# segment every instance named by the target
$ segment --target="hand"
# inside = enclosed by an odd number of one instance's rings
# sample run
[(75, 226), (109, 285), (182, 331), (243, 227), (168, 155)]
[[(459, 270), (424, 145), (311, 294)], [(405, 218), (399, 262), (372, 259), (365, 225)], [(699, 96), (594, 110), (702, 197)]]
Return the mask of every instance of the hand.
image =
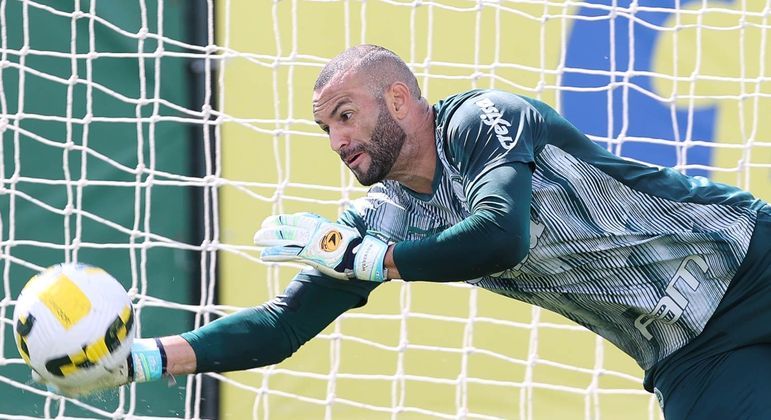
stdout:
[(113, 369), (107, 369), (100, 366), (94, 367), (92, 369), (102, 369), (103, 371), (96, 380), (89, 382), (88, 384), (76, 386), (69, 386), (65, 384), (52, 384), (41, 377), (36, 371), (32, 370), (32, 379), (36, 382), (46, 386), (48, 391), (71, 398), (76, 398), (90, 394), (121, 386), (130, 382), (129, 368), (126, 360), (117, 367)]
[(100, 370), (95, 379), (85, 384), (70, 385), (63, 381), (57, 384), (53, 384), (47, 381), (36, 372), (32, 370), (32, 379), (46, 386), (49, 391), (68, 397), (74, 398), (118, 387), (133, 382), (141, 383), (160, 379), (165, 371), (165, 361), (159, 346), (159, 341), (155, 339), (136, 339), (132, 344), (129, 356), (116, 367), (109, 369), (100, 364), (89, 368)]
[(387, 273), (383, 266), (383, 262), (388, 245), (383, 241), (370, 235), (361, 236), (356, 229), (340, 224), (331, 222), (317, 215), (309, 213), (294, 213), (296, 214), (272, 216), (263, 221), (261, 228), (254, 236), (254, 244), (264, 248), (261, 253), (261, 260), (268, 262), (283, 262), (294, 261), (309, 265), (329, 276), (343, 280), (355, 279), (382, 282), (387, 280)]

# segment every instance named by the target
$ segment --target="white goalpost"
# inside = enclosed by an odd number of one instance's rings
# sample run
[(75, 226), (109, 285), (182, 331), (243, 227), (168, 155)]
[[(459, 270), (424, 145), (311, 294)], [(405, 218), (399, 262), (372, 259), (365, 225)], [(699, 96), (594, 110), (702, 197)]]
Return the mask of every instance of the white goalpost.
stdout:
[(263, 264), (250, 240), (263, 219), (272, 214), (307, 210), (334, 219), (350, 200), (365, 193), (337, 158), (313, 120), (310, 102), (314, 79), (326, 61), (345, 48), (360, 43), (376, 43), (397, 52), (412, 67), (430, 103), (471, 88), (495, 88), (543, 99), (612, 153), (747, 188), (761, 198), (770, 199), (771, 153), (771, 61), (767, 53), (771, 2), (766, 0), (714, 1), (387, 0), (196, 1), (199, 13), (191, 16), (183, 3), (166, 0), (138, 0), (119, 5), (105, 0), (59, 2), (0, 0), (0, 258), (3, 270), (0, 297), (0, 418), (480, 418), (607, 418), (662, 419), (656, 398), (642, 389), (642, 370), (607, 341), (555, 314), (465, 285), (389, 282), (373, 292), (367, 305), (346, 313), (284, 363), (248, 371), (191, 376), (170, 387), (163, 383), (132, 385), (122, 391), (79, 400), (64, 400), (33, 383), (13, 343), (12, 313), (19, 290), (32, 273), (59, 261), (85, 261), (106, 268), (131, 291), (142, 336), (174, 334), (279, 295), (300, 266)]

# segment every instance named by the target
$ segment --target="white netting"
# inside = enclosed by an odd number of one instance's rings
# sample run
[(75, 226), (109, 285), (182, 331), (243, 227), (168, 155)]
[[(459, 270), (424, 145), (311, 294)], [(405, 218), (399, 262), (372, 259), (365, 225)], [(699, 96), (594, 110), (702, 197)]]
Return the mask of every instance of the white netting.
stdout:
[[(10, 316), (21, 279), (14, 277), (14, 267), (42, 268), (36, 255), (48, 251), (67, 261), (113, 249), (125, 267), (139, 310), (194, 315), (197, 326), (213, 316), (257, 304), (282, 291), (298, 267), (262, 265), (249, 243), (262, 218), (278, 212), (313, 211), (333, 219), (350, 199), (364, 192), (334, 156), (309, 112), (313, 81), (325, 62), (344, 48), (362, 42), (381, 44), (399, 53), (414, 70), (430, 102), (473, 87), (505, 89), (549, 102), (612, 152), (743, 186), (767, 199), (771, 147), (771, 88), (767, 36), (771, 6), (768, 1), (612, 1), (589, 3), (546, 1), (231, 1), (203, 2), (202, 42), (191, 42), (178, 27), (192, 24), (176, 2), (133, 1), (119, 26), (106, 0), (64, 6), (54, 2), (1, 2), (0, 97), (2, 232), (3, 292), (0, 309), (0, 399), (31, 398), (37, 416), (171, 416), (195, 418), (203, 417), (201, 381), (188, 381), (162, 414), (145, 406), (147, 385), (133, 386), (116, 401), (69, 401), (64, 404), (7, 370), (22, 364), (12, 344)], [(220, 413), (223, 418), (320, 418), (660, 418), (657, 401), (641, 389), (641, 370), (607, 342), (555, 315), (461, 285), (433, 285), (392, 282), (375, 291), (366, 307), (347, 313), (285, 363), (248, 372), (208, 375), (220, 384)], [(196, 190), (203, 219), (201, 240), (183, 239), (159, 225), (176, 221), (161, 218), (171, 210), (156, 203), (157, 195)], [(155, 285), (177, 280), (157, 274), (170, 259), (161, 250), (196, 253), (195, 301), (158, 292)], [(200, 98), (193, 106), (168, 91), (175, 60), (192, 60), (201, 77)], [(90, 208), (82, 199), (94, 188), (129, 191), (126, 220)], [(54, 110), (31, 108), (26, 80), (43, 79), (64, 89), (67, 104)], [(103, 83), (91, 66), (123, 58), (132, 60), (136, 91)], [(25, 174), (33, 159), (24, 153), (26, 141), (57, 150), (58, 177)], [(19, 207), (56, 216), (55, 239), (40, 239), (23, 231)], [(175, 125), (195, 128), (201, 155), (170, 155), (166, 145), (182, 134), (163, 131)], [(131, 129), (130, 158), (106, 152), (97, 128)], [(44, 14), (68, 21), (71, 30), (56, 35), (53, 28), (34, 24)], [(93, 241), (84, 222), (111, 228), (117, 239)], [(197, 174), (167, 164), (167, 158), (198, 159), (202, 170)], [(60, 187), (64, 198), (58, 202), (37, 194), (30, 184)], [(63, 125), (62, 136), (28, 129), (30, 121)], [(108, 98), (134, 111), (117, 115), (95, 105)], [(60, 37), (70, 48), (38, 48), (38, 37)], [(66, 60), (67, 71), (46, 72), (40, 58)], [(115, 39), (117, 52), (95, 47), (102, 38)], [(88, 157), (113, 170), (95, 173), (86, 163)], [(5, 409), (0, 417), (26, 416), (28, 411)]]

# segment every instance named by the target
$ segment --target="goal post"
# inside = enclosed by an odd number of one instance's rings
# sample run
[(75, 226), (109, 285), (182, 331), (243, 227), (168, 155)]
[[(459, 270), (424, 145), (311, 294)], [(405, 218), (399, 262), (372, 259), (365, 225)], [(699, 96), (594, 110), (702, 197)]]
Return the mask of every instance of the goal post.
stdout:
[(34, 271), (60, 261), (82, 260), (107, 269), (129, 289), (137, 305), (142, 336), (179, 332), (270, 299), (282, 291), (301, 266), (264, 264), (251, 238), (265, 216), (307, 210), (334, 219), (349, 201), (366, 193), (329, 148), (328, 140), (312, 120), (312, 86), (321, 67), (344, 48), (361, 43), (381, 44), (406, 59), (429, 102), (472, 88), (496, 88), (534, 97), (551, 104), (599, 144), (616, 154), (745, 187), (764, 199), (771, 199), (771, 102), (771, 59), (768, 54), (769, 8), (767, 1), (609, 0), (578, 2), (555, 0), (200, 0), (196, 19), (186, 12), (186, 3), (167, 0), (77, 0), (64, 4), (48, 0), (0, 1), (0, 344), (0, 417), (137, 418), (161, 417), (212, 418), (206, 389), (216, 383), (220, 418), (587, 418), (661, 419), (656, 398), (641, 389), (642, 370), (610, 343), (555, 314), (466, 285), (389, 282), (373, 292), (367, 305), (346, 313), (287, 360), (275, 366), (225, 374), (194, 375), (169, 388), (165, 383), (133, 385), (116, 394), (64, 402), (31, 382), (13, 343), (11, 316), (19, 289)]

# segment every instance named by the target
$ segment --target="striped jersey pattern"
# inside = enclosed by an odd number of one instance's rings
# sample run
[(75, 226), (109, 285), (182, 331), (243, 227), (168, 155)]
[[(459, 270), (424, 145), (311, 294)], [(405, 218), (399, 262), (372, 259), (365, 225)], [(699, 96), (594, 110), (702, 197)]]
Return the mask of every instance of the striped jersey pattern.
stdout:
[[(468, 282), (491, 291), (554, 311), (603, 336), (635, 359), (644, 370), (649, 368), (699, 334), (719, 303), (747, 251), (755, 219), (755, 212), (745, 207), (668, 200), (636, 190), (615, 179), (590, 162), (583, 161), (553, 144), (545, 144), (535, 152), (530, 219), (530, 251), (523, 261), (505, 271)], [(385, 181), (372, 187), (368, 196), (354, 202), (350, 209), (363, 219), (367, 226), (391, 241), (415, 240), (439, 232), (467, 217), (469, 213), (461, 176), (444, 152), (443, 139), (437, 134), (437, 148), (443, 170), (435, 193), (424, 200), (409, 193), (395, 181)]]

